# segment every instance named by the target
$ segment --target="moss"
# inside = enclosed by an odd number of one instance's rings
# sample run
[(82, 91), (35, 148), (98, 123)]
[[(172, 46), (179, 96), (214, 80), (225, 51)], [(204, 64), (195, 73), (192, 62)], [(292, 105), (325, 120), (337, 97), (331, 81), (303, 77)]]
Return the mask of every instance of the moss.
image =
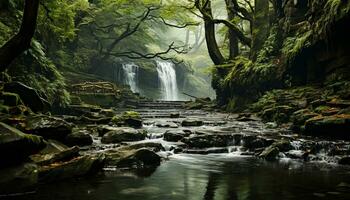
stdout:
[(283, 45), (282, 52), (287, 58), (290, 61), (294, 59), (303, 49), (309, 47), (311, 44), (310, 40), (312, 35), (312, 30), (310, 30), (303, 33), (296, 34), (298, 35), (294, 37), (287, 37), (284, 41)]
[(112, 122), (116, 124), (124, 123), (126, 121), (124, 120), (131, 119), (141, 119), (141, 117), (139, 113), (134, 111), (127, 111), (125, 112), (121, 115), (117, 115), (112, 118), (111, 121)]

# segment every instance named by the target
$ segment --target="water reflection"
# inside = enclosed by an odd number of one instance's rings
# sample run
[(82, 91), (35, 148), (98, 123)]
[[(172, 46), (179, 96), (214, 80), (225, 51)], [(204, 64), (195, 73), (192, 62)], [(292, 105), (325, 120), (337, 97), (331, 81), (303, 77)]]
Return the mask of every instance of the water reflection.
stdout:
[(103, 175), (82, 179), (42, 185), (35, 195), (23, 197), (22, 199), (52, 200), (87, 200), (91, 199), (98, 200), (168, 200), (247, 200), (266, 199), (270, 200), (291, 199), (350, 199), (350, 178), (349, 169), (326, 165), (305, 164), (285, 162), (279, 163), (268, 163), (252, 158), (245, 158), (214, 155), (210, 156), (204, 156), (176, 155), (156, 169), (154, 174), (152, 170), (144, 174), (129, 172), (118, 173), (108, 172)]

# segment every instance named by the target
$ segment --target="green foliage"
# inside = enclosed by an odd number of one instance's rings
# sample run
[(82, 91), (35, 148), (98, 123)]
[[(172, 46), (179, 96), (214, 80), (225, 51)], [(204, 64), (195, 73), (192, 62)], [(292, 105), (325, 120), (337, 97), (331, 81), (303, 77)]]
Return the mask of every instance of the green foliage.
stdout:
[(12, 68), (10, 68), (10, 73), (15, 76), (14, 79), (24, 83), (38, 90), (42, 96), (47, 98), (50, 103), (60, 104), (61, 106), (68, 104), (70, 100), (69, 97), (69, 93), (65, 89), (65, 83), (63, 77), (52, 62), (52, 61), (47, 58), (43, 48), (39, 42), (35, 40), (32, 40), (32, 47), (22, 56), (16, 61), (16, 65)]
[(288, 60), (292, 60), (300, 53), (302, 49), (309, 47), (311, 44), (312, 29), (303, 33), (298, 34), (294, 37), (287, 37), (284, 41), (283, 45), (282, 52), (287, 58)]
[(87, 10), (89, 6), (88, 0), (48, 0), (50, 1), (45, 1), (41, 7), (40, 12), (38, 18), (38, 29), (41, 35), (45, 37), (49, 37), (51, 40), (54, 39), (60, 42), (64, 42), (64, 41), (68, 40), (72, 41), (76, 35), (76, 30), (75, 19), (78, 12), (81, 11)]

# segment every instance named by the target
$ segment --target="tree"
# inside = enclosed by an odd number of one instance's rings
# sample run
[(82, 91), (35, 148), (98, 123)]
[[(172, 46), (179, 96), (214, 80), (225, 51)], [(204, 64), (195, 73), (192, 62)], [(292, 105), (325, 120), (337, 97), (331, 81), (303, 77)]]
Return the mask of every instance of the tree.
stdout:
[(36, 27), (38, 12), (39, 4), (39, 0), (25, 0), (24, 12), (23, 14), (22, 23), (19, 32), (7, 42), (0, 48), (0, 72), (4, 71), (9, 67), (13, 60), (30, 47), (31, 40), (34, 35)]

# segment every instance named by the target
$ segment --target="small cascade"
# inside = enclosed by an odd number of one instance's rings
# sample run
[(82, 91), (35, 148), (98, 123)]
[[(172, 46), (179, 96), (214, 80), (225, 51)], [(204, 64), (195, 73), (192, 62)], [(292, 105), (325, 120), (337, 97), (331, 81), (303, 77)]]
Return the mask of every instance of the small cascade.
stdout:
[(133, 63), (126, 63), (122, 65), (122, 67), (124, 75), (124, 83), (130, 86), (130, 88), (132, 91), (132, 92), (136, 93), (140, 91), (138, 87), (138, 76), (139, 66)]
[(174, 64), (171, 62), (157, 60), (157, 70), (161, 88), (162, 92), (162, 96), (161, 99), (163, 100), (174, 101), (178, 100), (178, 95), (179, 97), (178, 91), (176, 75), (176, 72), (174, 68)]

